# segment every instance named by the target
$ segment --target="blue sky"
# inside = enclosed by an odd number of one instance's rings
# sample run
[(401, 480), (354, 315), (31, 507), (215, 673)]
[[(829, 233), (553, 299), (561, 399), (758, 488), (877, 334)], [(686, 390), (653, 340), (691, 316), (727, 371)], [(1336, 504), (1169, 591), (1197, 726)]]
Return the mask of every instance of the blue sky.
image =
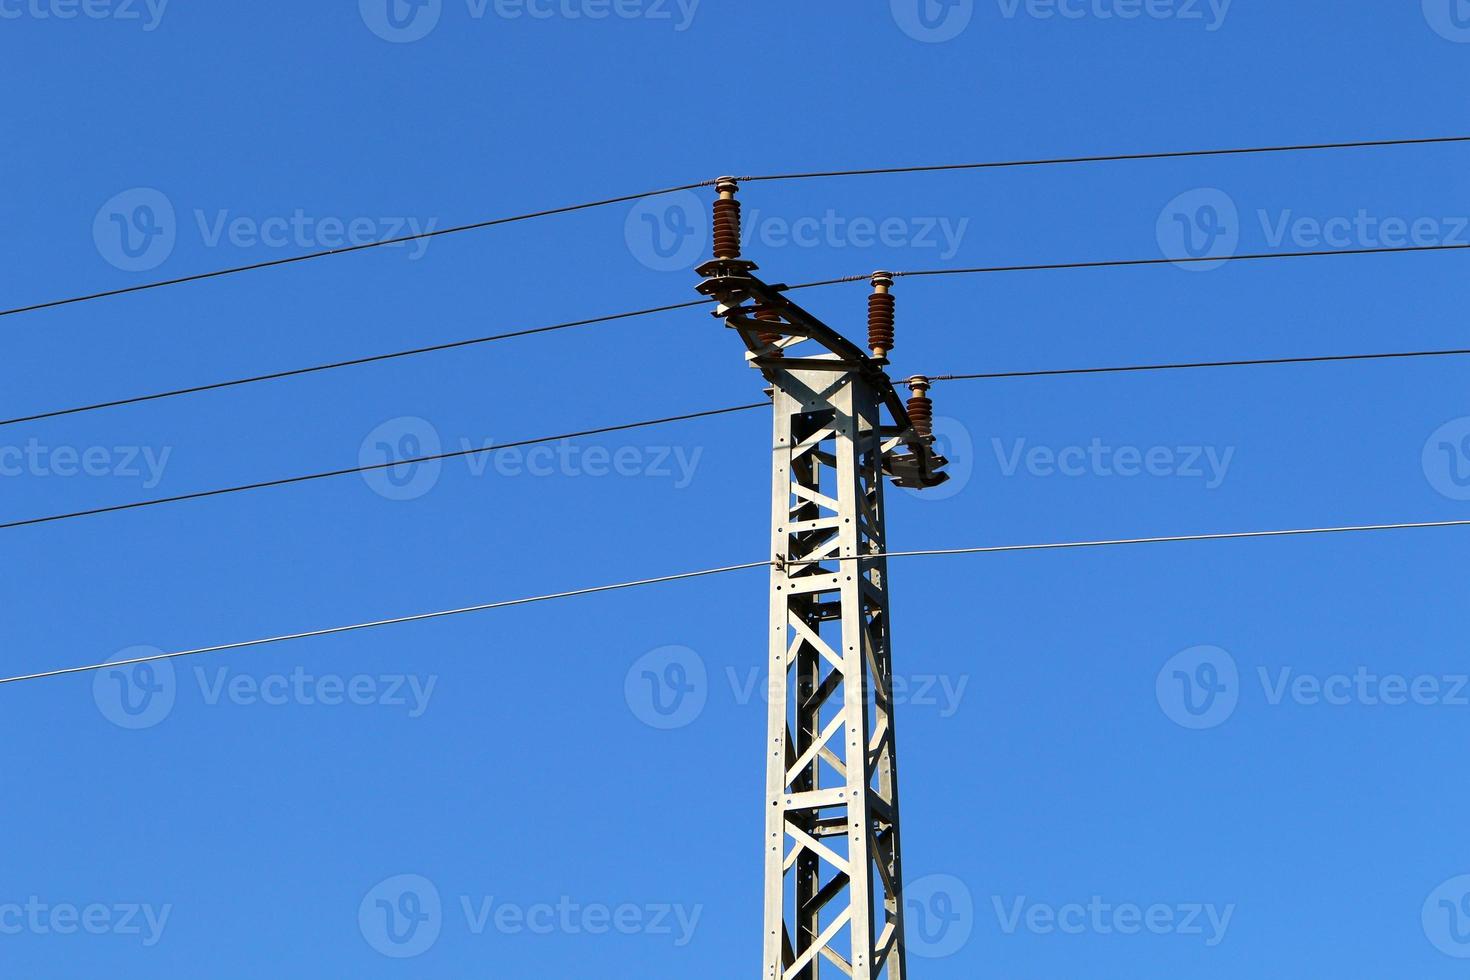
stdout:
[[(719, 175), (1463, 133), (1470, 8), (1463, 0), (1322, 5), (1200, 0), (818, 4), (571, 0), (195, 4), (0, 0), (0, 57), (10, 82), (0, 186), (0, 305), (6, 308)], [(0, 688), (5, 840), (0, 876), (0, 972), (13, 977), (750, 977), (759, 966), (765, 576), (748, 573), (183, 661), (148, 674), (111, 672)], [(924, 978), (1158, 978), (1462, 976), (1470, 949), (1470, 866), (1451, 751), (1467, 734), (1460, 530), (903, 561), (892, 568), (914, 974)], [(4, 674), (112, 660), (137, 647), (184, 648), (765, 558), (768, 489), (763, 411), (556, 446), (558, 454), (469, 460), (0, 532)], [(1470, 417), (1463, 362), (1444, 360), (943, 384), (933, 394), (956, 479), (940, 494), (889, 496), (893, 545), (923, 548), (1469, 517)], [(3, 417), (692, 299), (708, 195), (630, 204), (6, 318)], [(687, 311), (0, 429), (0, 522), (382, 460), (415, 447), (458, 449), (757, 400), (736, 339), (699, 311)], [(1468, 150), (1428, 147), (747, 185), (747, 252), (773, 281), (799, 282), (892, 269), (1159, 257), (1186, 249), (1268, 251), (1470, 241)], [(1453, 253), (899, 280), (896, 372), (938, 374), (1464, 346), (1465, 258)], [(866, 290), (858, 284), (803, 293), (811, 310), (858, 337)], [(641, 683), (645, 672), (681, 680), (684, 700)]]

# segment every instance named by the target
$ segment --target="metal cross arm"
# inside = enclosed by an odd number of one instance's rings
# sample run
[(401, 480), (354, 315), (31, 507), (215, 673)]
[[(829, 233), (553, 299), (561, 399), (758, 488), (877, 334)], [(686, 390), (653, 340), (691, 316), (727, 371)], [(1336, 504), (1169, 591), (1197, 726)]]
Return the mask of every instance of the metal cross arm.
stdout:
[[(697, 290), (717, 301), (720, 307), (713, 313), (739, 334), (748, 348), (747, 361), (774, 384), (779, 383), (777, 371), (808, 370), (856, 374), (871, 386), (878, 402), (886, 408), (893, 422), (880, 430), (886, 438), (883, 448), (883, 471), (900, 486), (921, 488), (938, 486), (950, 478), (941, 469), (948, 461), (933, 451), (933, 435), (915, 425), (908, 408), (884, 369), (887, 360), (869, 354), (790, 299), (780, 285), (767, 284), (753, 274), (756, 264), (741, 259), (716, 259), (700, 266), (697, 271), (703, 278)], [(820, 349), (799, 357), (790, 356), (794, 348), (809, 343)], [(916, 378), (912, 380), (927, 387), (926, 379)]]

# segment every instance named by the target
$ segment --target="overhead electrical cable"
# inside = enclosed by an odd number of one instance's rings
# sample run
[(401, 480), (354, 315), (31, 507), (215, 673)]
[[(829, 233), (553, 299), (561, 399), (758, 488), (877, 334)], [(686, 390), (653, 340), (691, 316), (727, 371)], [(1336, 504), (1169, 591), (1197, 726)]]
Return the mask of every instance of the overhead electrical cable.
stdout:
[(386, 626), (422, 621), (554, 600), (595, 594), (708, 576), (748, 569), (769, 567), (770, 562), (763, 561), (748, 564), (709, 569), (536, 596), (486, 603), (458, 608), (341, 626), (155, 655), (0, 679), (0, 685), (112, 668), (118, 668), (210, 653), (250, 648), (289, 641), (333, 635)]
[(1200, 362), (1189, 362), (1040, 370), (941, 375), (929, 376), (930, 382), (1033, 378), (1139, 372), (1153, 372), (1251, 366), (1285, 365), (1470, 355), (1470, 348), (1336, 355), (1324, 355)]
[[(1287, 259), (1458, 251), (1470, 249), (1470, 244), (1441, 244), (1437, 245), (1273, 252), (1211, 256), (1089, 261), (1027, 265), (1011, 265), (959, 268), (901, 271), (890, 273), (895, 277), (929, 277), (997, 273), (1095, 269), (1187, 264), (1240, 262)], [(857, 277), (849, 280), (833, 280), (829, 282), (854, 281), (868, 277)]]
[(1398, 139), (1199, 150), (1153, 152), (963, 163), (755, 175), (736, 178), (742, 182), (781, 181), (856, 176), (887, 175), (1048, 166), (1262, 154), (1461, 143), (1470, 142), (1470, 136)]
[(0, 523), (0, 530), (5, 530), (201, 499), (262, 489), (303, 483), (335, 477), (497, 452), (541, 444), (729, 414), (767, 407), (768, 401), (749, 404), (535, 438), (485, 447), (460, 450), (271, 480), (107, 506), (72, 512)]
[(535, 219), (581, 211), (709, 186), (713, 184), (713, 180), (699, 182), (515, 215), (485, 220), (424, 232), (209, 271), (171, 279), (155, 281), (0, 310), (0, 317), (32, 312), (101, 299), (266, 269), (328, 257), (405, 244)]
[[(768, 560), (710, 568), (656, 577), (384, 619), (133, 658), (0, 678), (0, 685), (4, 685), (235, 650), (519, 606), (768, 567), (775, 563)], [(901, 551), (862, 556), (842, 556), (789, 564), (810, 564), (829, 561), (851, 561), (866, 558), (908, 558), (1090, 548), (1147, 544), (1197, 542), (1412, 529), (1446, 528), (1470, 526), (1470, 520), (1399, 523), (1120, 539)]]
[(0, 427), (136, 404), (168, 398), (211, 391), (425, 354), (452, 350), (506, 340), (708, 305), (709, 301), (696, 300), (688, 302), (613, 314), (392, 352), (349, 359), (311, 366), (101, 402), (0, 420)]
[[(211, 391), (395, 359), (462, 348), (515, 338), (709, 305), (712, 301), (696, 300), (462, 340), (223, 381), (24, 415), (0, 420), (0, 427)], [(1470, 244), (1393, 248), (1270, 253), (1218, 257), (1117, 260), (906, 271), (894, 272), (895, 277), (931, 277), (993, 273), (1129, 267), (1201, 262), (1222, 262), (1269, 259), (1428, 252), (1470, 249)], [(789, 291), (871, 281), (871, 274), (863, 274), (784, 286)], [(1459, 353), (1447, 351), (1406, 354), (1344, 356), (1340, 359), (1363, 359)], [(1102, 373), (1065, 371), (1056, 373)]]
[[(483, 220), (436, 230), (203, 272), (185, 276), (46, 301), (0, 310), (0, 317), (9, 316), (304, 262), (310, 260), (404, 244), (498, 226), (703, 188), (717, 183), (712, 179), (499, 218)], [(1175, 151), (1127, 153), (999, 161), (755, 175), (737, 179), (745, 181), (781, 181), (836, 177), (1015, 168), (1101, 163), (1355, 149), (1418, 146), (1470, 142), (1470, 136), (1448, 136)]]

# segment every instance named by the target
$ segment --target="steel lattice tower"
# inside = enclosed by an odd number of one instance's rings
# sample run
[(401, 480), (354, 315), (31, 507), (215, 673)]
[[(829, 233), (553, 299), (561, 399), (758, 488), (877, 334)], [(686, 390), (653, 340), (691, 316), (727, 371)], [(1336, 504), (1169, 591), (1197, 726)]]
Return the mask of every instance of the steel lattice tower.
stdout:
[[(745, 340), (748, 361), (770, 381), (774, 413), (769, 661), (771, 685), (765, 812), (765, 915), (763, 980), (820, 980), (826, 964), (857, 980), (907, 980), (897, 752), (892, 696), (891, 632), (883, 483), (886, 475), (902, 486), (929, 487), (944, 482), (943, 459), (934, 454), (927, 380), (912, 378), (915, 395), (905, 406), (884, 370), (893, 341), (892, 277), (876, 273), (869, 311), (870, 356), (754, 275), (755, 264), (740, 259), (739, 207), (734, 179), (721, 179), (715, 210), (715, 259), (700, 267), (700, 291), (719, 301), (718, 315)], [(811, 353), (792, 356), (803, 343)]]

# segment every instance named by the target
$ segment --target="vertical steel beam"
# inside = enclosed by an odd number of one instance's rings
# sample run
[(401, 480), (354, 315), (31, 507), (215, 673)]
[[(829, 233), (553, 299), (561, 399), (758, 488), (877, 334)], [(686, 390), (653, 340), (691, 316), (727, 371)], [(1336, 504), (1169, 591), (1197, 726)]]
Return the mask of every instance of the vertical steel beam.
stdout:
[(886, 562), (872, 554), (884, 552), (883, 447), (877, 394), (868, 379), (832, 354), (829, 367), (771, 368), (774, 410), (770, 648), (771, 699), (767, 747), (764, 980), (819, 980), (823, 977), (906, 980)]

